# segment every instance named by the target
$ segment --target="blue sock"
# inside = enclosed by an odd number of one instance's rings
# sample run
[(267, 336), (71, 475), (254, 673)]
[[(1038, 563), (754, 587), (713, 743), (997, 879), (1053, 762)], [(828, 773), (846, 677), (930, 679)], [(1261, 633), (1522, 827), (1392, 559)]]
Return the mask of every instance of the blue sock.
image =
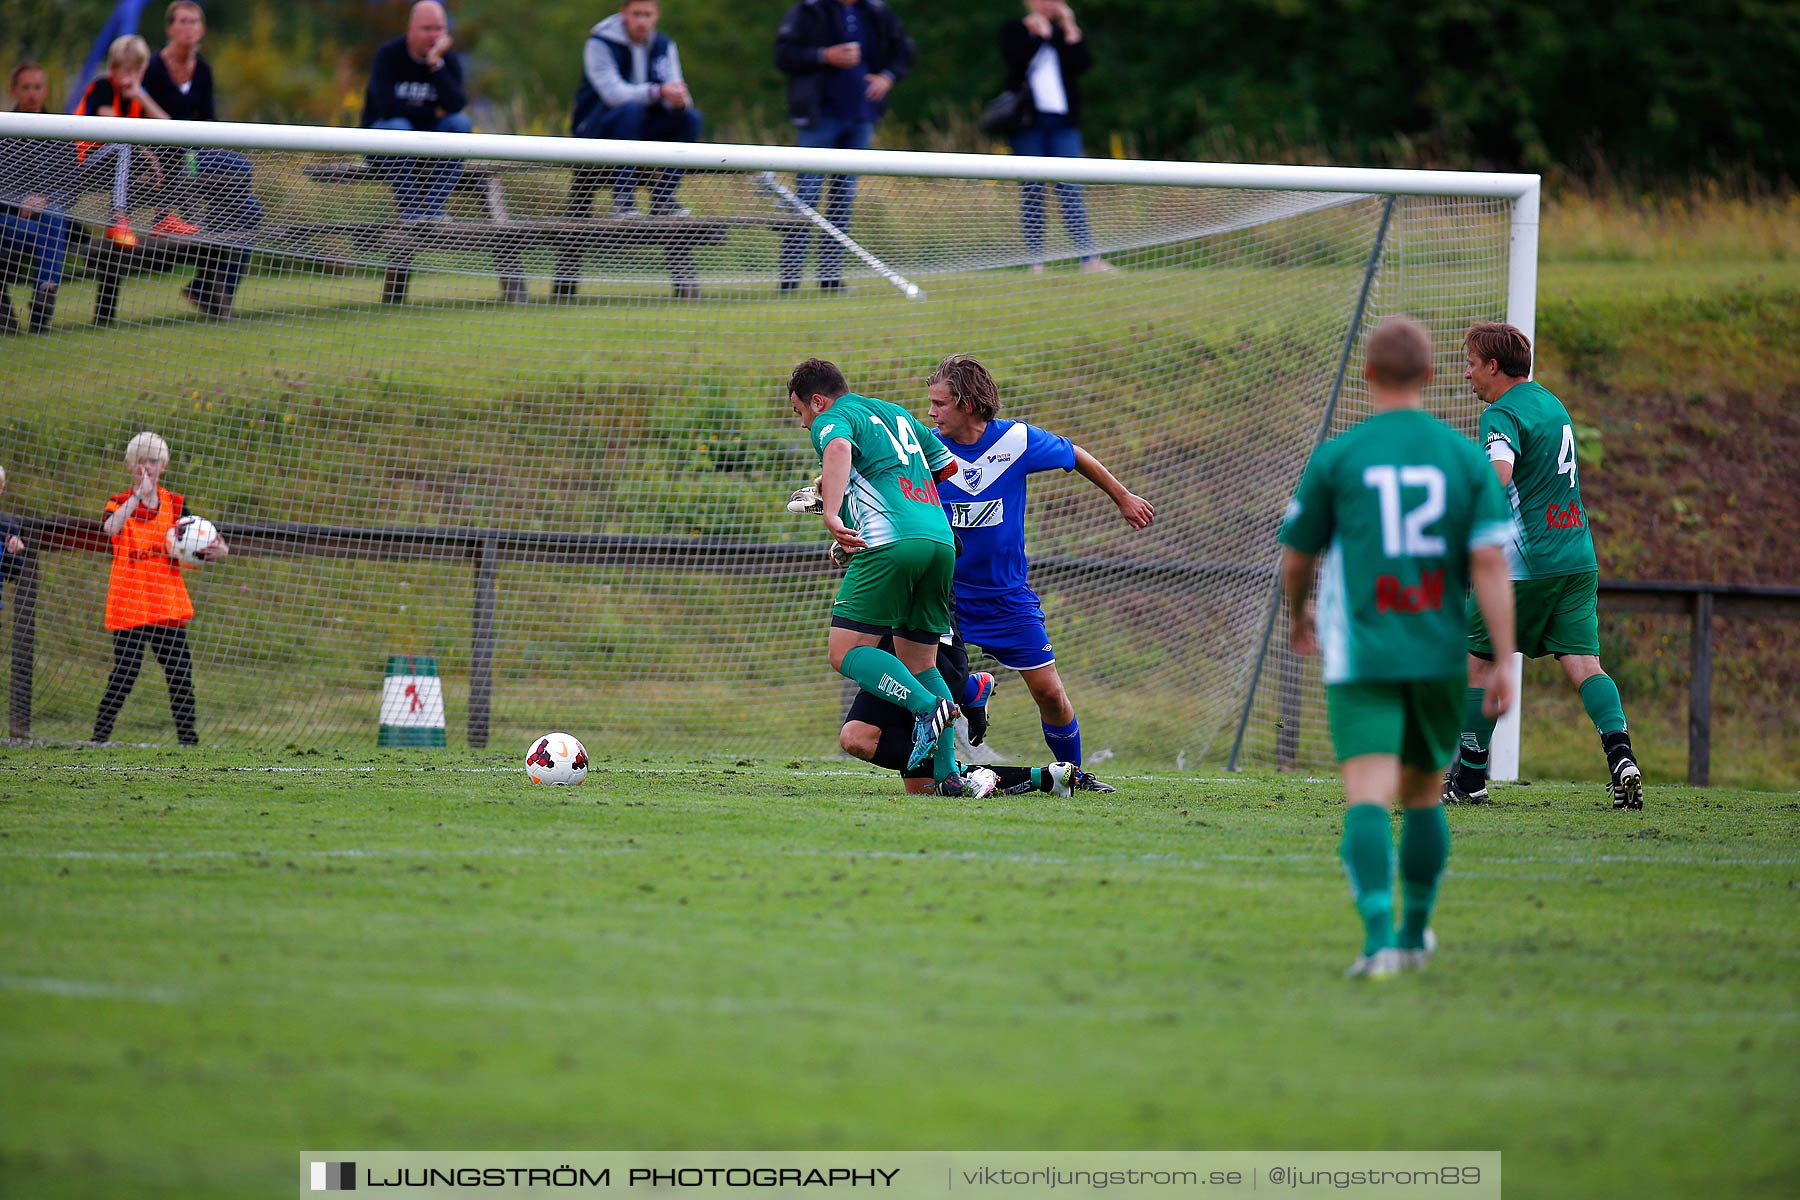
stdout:
[(1061, 727), (1043, 723), (1042, 728), (1045, 740), (1056, 761), (1069, 762), (1079, 765), (1082, 761), (1079, 722), (1077, 717)]

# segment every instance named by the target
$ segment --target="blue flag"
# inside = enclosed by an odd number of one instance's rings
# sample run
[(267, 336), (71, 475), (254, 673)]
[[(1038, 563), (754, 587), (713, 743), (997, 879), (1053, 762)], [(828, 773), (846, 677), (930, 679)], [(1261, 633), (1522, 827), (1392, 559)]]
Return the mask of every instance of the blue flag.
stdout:
[(108, 49), (115, 38), (137, 32), (146, 0), (120, 0), (100, 32), (66, 103), (66, 110), (72, 112), (79, 102), (88, 85), (104, 67)]

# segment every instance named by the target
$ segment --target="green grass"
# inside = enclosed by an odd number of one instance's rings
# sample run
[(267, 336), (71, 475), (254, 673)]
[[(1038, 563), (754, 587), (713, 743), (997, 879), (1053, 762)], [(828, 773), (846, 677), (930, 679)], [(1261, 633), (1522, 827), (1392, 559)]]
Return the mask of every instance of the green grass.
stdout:
[(0, 1193), (22, 1197), (287, 1195), (296, 1151), (307, 1148), (1443, 1148), (1503, 1150), (1508, 1196), (1781, 1196), (1800, 1188), (1800, 1034), (1795, 795), (1652, 788), (1643, 814), (1611, 813), (1592, 790), (1541, 785), (1501, 791), (1493, 808), (1452, 812), (1456, 846), (1437, 924), (1445, 947), (1429, 973), (1365, 987), (1338, 978), (1357, 941), (1335, 854), (1341, 808), (1329, 782), (1131, 777), (1116, 798), (903, 800), (894, 782), (859, 767), (606, 762), (579, 791), (532, 790), (508, 761), (447, 756), (296, 756), (279, 762), (152, 752), (10, 752), (0, 789)]

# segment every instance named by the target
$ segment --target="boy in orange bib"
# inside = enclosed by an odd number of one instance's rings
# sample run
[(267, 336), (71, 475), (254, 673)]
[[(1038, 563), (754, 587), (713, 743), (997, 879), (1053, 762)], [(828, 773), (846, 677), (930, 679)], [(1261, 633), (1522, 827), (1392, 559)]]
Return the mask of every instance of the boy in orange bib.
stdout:
[[(192, 667), (185, 626), (195, 613), (177, 561), (169, 554), (169, 536), (184, 510), (184, 497), (159, 485), (171, 455), (165, 440), (147, 430), (131, 438), (124, 458), (133, 478), (132, 488), (109, 499), (103, 529), (113, 543), (104, 625), (113, 636), (114, 664), (94, 727), (94, 741), (109, 742), (116, 718), (136, 682), (147, 646), (166, 674), (178, 740), (183, 745), (197, 745)], [(228, 552), (222, 537), (202, 554), (209, 562), (223, 559)]]

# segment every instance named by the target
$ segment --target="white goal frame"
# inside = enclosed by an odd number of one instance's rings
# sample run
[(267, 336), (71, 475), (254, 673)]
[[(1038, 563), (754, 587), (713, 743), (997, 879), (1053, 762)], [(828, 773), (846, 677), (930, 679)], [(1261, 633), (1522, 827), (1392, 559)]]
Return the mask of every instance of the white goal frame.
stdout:
[[(581, 166), (642, 166), (745, 173), (790, 172), (992, 180), (1327, 192), (1368, 195), (1450, 196), (1511, 201), (1505, 319), (1534, 340), (1541, 180), (1537, 174), (1034, 157), (989, 154), (823, 149), (702, 143), (644, 142), (475, 133), (465, 134), (219, 122), (182, 122), (176, 129), (162, 122), (126, 118), (0, 113), (0, 138), (30, 138), (159, 145), (171, 142), (219, 149), (483, 159)], [(1504, 782), (1518, 778), (1521, 693), (1520, 700), (1498, 725), (1492, 745), (1491, 777)], [(1522, 658), (1514, 655), (1515, 682), (1522, 677)]]

